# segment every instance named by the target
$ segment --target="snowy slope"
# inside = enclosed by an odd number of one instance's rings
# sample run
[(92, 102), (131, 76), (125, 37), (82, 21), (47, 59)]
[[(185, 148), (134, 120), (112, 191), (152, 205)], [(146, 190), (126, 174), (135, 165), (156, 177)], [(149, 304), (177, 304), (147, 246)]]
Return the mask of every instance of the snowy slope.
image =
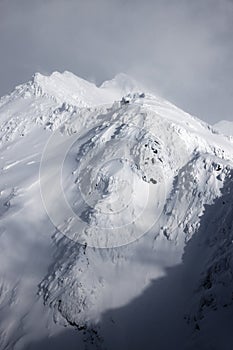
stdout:
[(98, 87), (68, 72), (60, 73), (56, 72), (48, 77), (36, 74), (30, 82), (20, 85), (9, 95), (0, 99), (0, 142), (1, 152), (0, 167), (1, 171), (0, 184), (0, 306), (0, 349), (24, 349), (35, 342), (64, 331), (64, 327), (81, 329), (72, 339), (79, 342), (81, 348), (104, 348), (105, 339), (99, 336), (101, 317), (107, 310), (122, 307), (145, 291), (153, 279), (165, 276), (167, 268), (181, 263), (184, 246), (199, 229), (205, 206), (210, 205), (218, 198), (233, 166), (233, 140), (222, 135), (200, 120), (189, 115), (168, 102), (147, 92), (132, 79), (122, 74)]
[(228, 136), (233, 136), (233, 122), (231, 121), (223, 120), (219, 122), (214, 125), (214, 128), (221, 133)]

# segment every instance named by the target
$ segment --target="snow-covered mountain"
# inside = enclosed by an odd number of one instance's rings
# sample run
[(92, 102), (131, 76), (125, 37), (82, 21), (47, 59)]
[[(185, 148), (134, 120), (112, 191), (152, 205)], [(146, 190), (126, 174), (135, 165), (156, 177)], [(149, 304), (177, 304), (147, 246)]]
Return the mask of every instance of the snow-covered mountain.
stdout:
[[(211, 318), (205, 280), (210, 281), (208, 292), (213, 293), (221, 318), (223, 306), (231, 313), (231, 264), (217, 270), (221, 260), (226, 261), (232, 252), (231, 244), (232, 228), (231, 174), (233, 166), (233, 140), (218, 133), (210, 126), (166, 101), (152, 94), (123, 73), (98, 87), (68, 72), (55, 73), (48, 77), (37, 73), (29, 82), (16, 87), (14, 91), (0, 100), (0, 144), (1, 150), (0, 167), (1, 171), (0, 184), (0, 349), (63, 349), (68, 342), (69, 348), (92, 349), (141, 349), (144, 343), (148, 349), (154, 349), (156, 341), (159, 349), (167, 349), (172, 342), (179, 340), (181, 349), (185, 349), (191, 332), (193, 339), (189, 344), (189, 349), (205, 349), (210, 342), (211, 323), (198, 320)], [(147, 321), (148, 331), (138, 330), (138, 319)], [(151, 297), (152, 280), (156, 282), (155, 298)], [(127, 311), (132, 303), (137, 304), (135, 314)], [(169, 287), (158, 296), (158, 291), (167, 283)], [(177, 284), (173, 279), (177, 268), (179, 277)], [(220, 302), (222, 294), (227, 295), (225, 303)], [(183, 284), (184, 277), (193, 288)], [(233, 341), (229, 331), (226, 335)], [(165, 317), (173, 322), (164, 322)], [(228, 349), (223, 343), (221, 349)], [(143, 311), (138, 305), (144, 305)], [(162, 337), (167, 332), (169, 337)]]

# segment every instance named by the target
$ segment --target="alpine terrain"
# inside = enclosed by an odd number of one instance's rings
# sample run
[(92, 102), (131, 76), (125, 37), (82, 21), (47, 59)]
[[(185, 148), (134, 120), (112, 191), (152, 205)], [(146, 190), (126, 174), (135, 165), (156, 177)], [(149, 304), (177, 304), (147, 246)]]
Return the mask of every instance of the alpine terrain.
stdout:
[(55, 72), (48, 77), (38, 73), (27, 83), (17, 86), (12, 93), (0, 99), (0, 338), (0, 350), (71, 349), (142, 350), (166, 350), (175, 348), (183, 350), (231, 350), (233, 342), (233, 137), (216, 126), (212, 127), (152, 93), (126, 75), (120, 74), (99, 87), (68, 72)]

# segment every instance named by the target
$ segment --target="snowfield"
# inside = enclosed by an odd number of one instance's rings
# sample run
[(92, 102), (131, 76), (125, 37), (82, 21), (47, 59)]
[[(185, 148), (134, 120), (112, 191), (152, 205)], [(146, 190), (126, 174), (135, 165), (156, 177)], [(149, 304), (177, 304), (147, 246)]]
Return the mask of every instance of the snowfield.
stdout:
[(232, 304), (233, 202), (232, 198), (233, 138), (225, 136), (214, 128), (148, 91), (128, 76), (120, 74), (98, 87), (68, 72), (55, 72), (50, 77), (36, 73), (32, 80), (15, 88), (13, 92), (0, 100), (0, 289), (0, 349), (82, 349), (170, 349), (175, 342), (180, 349), (202, 349), (229, 350), (233, 341), (232, 328)]

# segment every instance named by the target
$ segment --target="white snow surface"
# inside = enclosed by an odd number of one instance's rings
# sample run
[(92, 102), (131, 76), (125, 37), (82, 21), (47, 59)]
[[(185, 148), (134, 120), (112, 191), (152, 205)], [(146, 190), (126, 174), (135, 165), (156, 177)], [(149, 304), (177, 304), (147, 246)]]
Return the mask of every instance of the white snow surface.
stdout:
[(214, 128), (221, 133), (227, 136), (229, 136), (233, 137), (233, 121), (225, 120), (223, 120), (219, 122), (214, 125)]
[[(63, 349), (68, 340), (70, 348), (89, 349), (119, 349), (140, 348), (139, 344), (120, 342), (124, 333), (116, 319), (122, 317), (114, 313), (106, 320), (109, 310), (119, 310), (144, 294), (153, 282), (167, 277), (167, 269), (181, 264), (184, 248), (199, 232), (207, 204), (210, 208), (221, 197), (225, 184), (230, 181), (233, 164), (233, 140), (215, 131), (212, 127), (159, 97), (153, 95), (132, 79), (122, 73), (98, 87), (68, 72), (55, 72), (50, 77), (36, 73), (30, 82), (17, 86), (14, 91), (0, 100), (0, 219), (0, 349), (54, 349)], [(191, 311), (189, 307), (183, 309), (190, 319), (196, 315), (202, 292), (193, 298), (196, 302)], [(186, 323), (182, 314), (176, 321), (185, 337)], [(198, 345), (201, 350), (209, 342), (209, 331), (199, 337), (204, 343)], [(175, 302), (171, 310), (165, 307), (164, 314), (174, 320)], [(119, 335), (119, 343), (112, 341), (111, 335), (114, 329)], [(126, 331), (133, 332), (129, 322), (126, 326)], [(178, 287), (174, 284), (174, 295), (178, 295)], [(162, 334), (166, 328), (158, 328), (157, 332)], [(150, 318), (156, 317), (147, 309)], [(209, 236), (214, 229), (210, 224)], [(64, 332), (65, 328), (69, 330), (69, 337)], [(157, 333), (152, 328), (151, 337)]]

